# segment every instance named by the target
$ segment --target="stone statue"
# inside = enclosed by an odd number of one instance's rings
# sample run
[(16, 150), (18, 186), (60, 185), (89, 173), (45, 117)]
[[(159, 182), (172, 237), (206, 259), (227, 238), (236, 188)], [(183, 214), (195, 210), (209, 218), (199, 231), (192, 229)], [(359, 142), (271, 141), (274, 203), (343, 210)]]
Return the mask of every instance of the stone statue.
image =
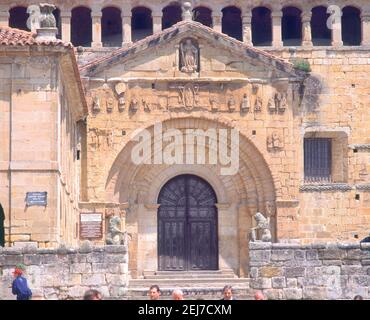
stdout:
[(284, 112), (286, 110), (287, 106), (287, 93), (282, 93), (281, 96), (280, 105), (279, 103), (278, 110), (280, 112)]
[(230, 112), (231, 112), (235, 111), (236, 107), (236, 104), (234, 98), (231, 96), (228, 101), (228, 108)]
[(120, 228), (121, 226), (121, 220), (119, 216), (113, 216), (109, 219), (109, 223), (108, 232), (106, 238), (106, 244), (113, 245), (127, 245), (130, 238), (129, 234), (125, 231), (126, 232), (122, 232)]
[(181, 61), (182, 62), (180, 70), (187, 73), (192, 73), (197, 72), (198, 68), (198, 48), (194, 45), (192, 40), (190, 39), (186, 39), (185, 41), (181, 43), (180, 47)]
[(241, 104), (240, 110), (243, 112), (248, 112), (249, 110), (249, 100), (247, 94), (244, 94), (243, 97)]
[[(251, 241), (255, 242), (256, 241), (271, 242), (272, 239), (270, 227), (270, 218), (268, 217), (269, 218), (264, 217), (262, 213), (258, 212), (254, 215), (255, 221), (256, 219), (257, 226), (252, 228), (251, 229)], [(260, 234), (261, 239), (257, 241), (257, 232), (260, 231), (261, 235)]]
[(130, 106), (130, 110), (135, 112), (136, 111), (138, 110), (138, 102), (136, 98), (133, 98), (131, 101)]
[(151, 110), (149, 103), (144, 99), (142, 99), (142, 102), (144, 109), (145, 112), (150, 112)]
[(118, 101), (118, 108), (120, 112), (124, 111), (125, 109), (125, 94), (124, 92), (120, 94)]
[(113, 98), (108, 98), (106, 102), (106, 109), (108, 113), (109, 111), (109, 113), (113, 111), (113, 106), (114, 102)]
[(98, 96), (94, 96), (93, 101), (93, 105), (92, 110), (95, 112), (99, 112), (101, 110), (99, 97)]
[(275, 100), (276, 99), (270, 98), (268, 102), (268, 110), (273, 113), (276, 111), (276, 107)]
[(254, 111), (257, 112), (261, 112), (262, 110), (262, 99), (259, 97), (257, 97), (255, 102)]
[(40, 28), (40, 20), (41, 16), (40, 7), (37, 5), (31, 5), (27, 8), (27, 12), (29, 15), (29, 17), (27, 21), (27, 26), (32, 32), (36, 32), (36, 30)]
[(52, 4), (44, 3), (41, 3), (40, 6), (41, 15), (40, 18), (40, 27), (43, 28), (56, 28), (56, 20), (53, 14), (53, 12), (56, 8), (57, 7)]
[(211, 111), (218, 111), (218, 102), (216, 97), (212, 98), (210, 100), (211, 107)]

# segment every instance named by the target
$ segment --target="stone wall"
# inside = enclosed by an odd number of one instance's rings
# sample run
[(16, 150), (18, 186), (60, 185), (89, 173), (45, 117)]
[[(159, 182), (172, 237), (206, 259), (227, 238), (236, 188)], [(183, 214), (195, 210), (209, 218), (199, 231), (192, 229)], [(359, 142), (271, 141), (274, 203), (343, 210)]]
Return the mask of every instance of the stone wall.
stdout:
[(128, 255), (126, 246), (116, 246), (92, 247), (85, 242), (79, 249), (64, 248), (54, 249), (19, 248), (15, 247), (9, 248), (0, 248), (0, 299), (15, 299), (11, 292), (11, 285), (13, 278), (14, 267), (17, 263), (21, 263), (25, 264), (27, 273), (26, 274), (30, 287), (33, 292), (33, 299), (81, 299), (85, 291), (93, 288), (101, 291), (105, 299), (122, 297), (126, 292), (128, 280)]
[(268, 299), (352, 299), (355, 295), (360, 294), (366, 299), (370, 297), (370, 244), (316, 244), (306, 245), (275, 243), (250, 243), (250, 289), (262, 290)]

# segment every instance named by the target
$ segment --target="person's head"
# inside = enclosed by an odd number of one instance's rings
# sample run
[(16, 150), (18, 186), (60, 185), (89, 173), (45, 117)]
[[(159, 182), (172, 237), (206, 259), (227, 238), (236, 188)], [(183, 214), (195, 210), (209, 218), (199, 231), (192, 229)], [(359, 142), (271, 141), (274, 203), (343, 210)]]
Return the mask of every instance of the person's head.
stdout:
[(25, 270), (26, 269), (24, 265), (20, 263), (21, 264), (17, 264), (15, 267), (15, 269), (13, 273), (15, 277), (16, 277), (20, 276), (24, 274)]
[(224, 300), (231, 300), (233, 295), (232, 288), (230, 285), (226, 285), (223, 289), (223, 292)]
[(265, 298), (262, 292), (259, 291), (255, 293), (255, 300), (265, 300)]
[(182, 290), (178, 289), (175, 289), (172, 294), (173, 301), (174, 300), (184, 300), (183, 295), (183, 294)]
[(150, 300), (158, 300), (160, 296), (161, 292), (158, 285), (153, 285), (149, 288), (149, 292)]
[(354, 300), (363, 300), (363, 297), (360, 295), (356, 295), (354, 298)]
[(94, 289), (89, 289), (91, 290), (87, 290), (84, 295), (83, 300), (102, 300), (102, 295), (99, 291)]

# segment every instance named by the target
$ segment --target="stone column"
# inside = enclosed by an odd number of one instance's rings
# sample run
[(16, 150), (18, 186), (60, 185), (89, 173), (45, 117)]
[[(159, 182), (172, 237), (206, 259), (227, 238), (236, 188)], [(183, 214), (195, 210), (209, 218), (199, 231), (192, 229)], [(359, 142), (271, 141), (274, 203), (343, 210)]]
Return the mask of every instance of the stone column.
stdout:
[(161, 12), (153, 12), (152, 16), (153, 24), (153, 34), (161, 31), (162, 29), (162, 19), (163, 13)]
[(131, 33), (132, 33), (131, 26), (131, 20), (132, 14), (130, 9), (130, 11), (126, 11), (122, 10), (122, 17), (121, 15), (122, 20), (122, 24), (123, 40), (122, 46), (126, 45), (132, 42)]
[(342, 36), (342, 26), (341, 22), (342, 10), (340, 13), (340, 17), (336, 17), (333, 21), (332, 28), (332, 46), (341, 46), (343, 45)]
[(222, 31), (222, 13), (219, 11), (215, 11), (217, 10), (213, 11), (212, 12), (212, 17), (213, 29), (216, 31), (221, 33)]
[(92, 47), (102, 47), (102, 31), (101, 24), (102, 12), (97, 10), (95, 10), (91, 12), (92, 18), (92, 29), (93, 27), (92, 34)]
[(272, 42), (273, 47), (281, 47), (283, 46), (282, 35), (282, 17), (283, 15), (281, 9), (280, 11), (272, 12), (272, 35), (273, 39)]
[(8, 6), (0, 5), (0, 27), (3, 26), (7, 27), (9, 24), (9, 16), (10, 16), (9, 12), (9, 8)]
[(248, 12), (243, 13), (242, 20), (242, 26), (243, 38), (243, 42), (248, 45), (253, 45), (252, 40), (252, 27), (251, 22), (252, 18), (252, 14), (250, 11)]
[(361, 16), (362, 26), (362, 45), (370, 45), (370, 12), (363, 12)]
[(62, 28), (61, 33), (62, 31), (62, 40), (66, 42), (70, 42), (71, 40), (71, 15), (72, 17), (71, 11), (61, 11), (61, 15), (60, 13), (61, 19), (61, 24)]
[(312, 12), (310, 11), (308, 12), (304, 12), (301, 14), (302, 22), (302, 46), (313, 46), (312, 39), (311, 24)]

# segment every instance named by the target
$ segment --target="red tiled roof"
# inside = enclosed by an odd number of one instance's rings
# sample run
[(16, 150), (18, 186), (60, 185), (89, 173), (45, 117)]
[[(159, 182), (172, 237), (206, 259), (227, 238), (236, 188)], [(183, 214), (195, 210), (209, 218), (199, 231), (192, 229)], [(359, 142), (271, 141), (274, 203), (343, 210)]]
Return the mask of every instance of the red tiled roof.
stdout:
[(36, 33), (25, 31), (18, 29), (0, 26), (0, 46), (4, 45), (5, 46), (27, 46), (36, 45), (53, 46), (71, 47), (73, 46), (69, 43), (64, 42), (58, 39), (50, 41), (44, 41), (36, 40)]

